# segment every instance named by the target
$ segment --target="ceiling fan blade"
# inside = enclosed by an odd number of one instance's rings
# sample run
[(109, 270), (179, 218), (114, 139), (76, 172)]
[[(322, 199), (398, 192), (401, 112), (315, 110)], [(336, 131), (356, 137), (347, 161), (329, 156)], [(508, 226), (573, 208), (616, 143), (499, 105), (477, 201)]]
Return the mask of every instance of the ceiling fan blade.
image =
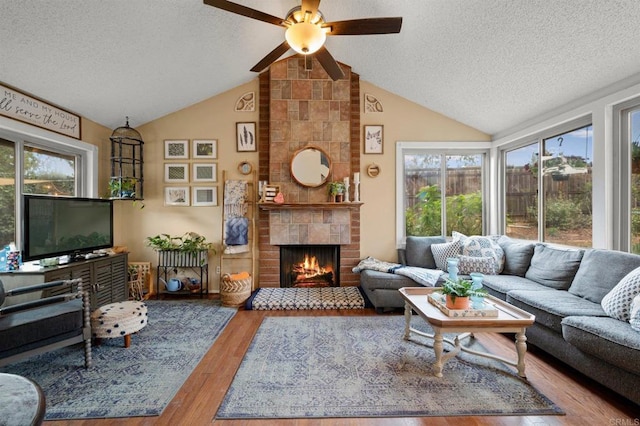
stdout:
[(309, 12), (311, 18), (315, 15), (317, 11), (319, 6), (320, 0), (302, 0), (301, 7), (301, 11), (303, 14), (307, 12)]
[(280, 26), (285, 27), (284, 20), (281, 18), (276, 17), (248, 7), (224, 0), (203, 0), (204, 4), (247, 17)]
[(274, 62), (281, 56), (288, 51), (290, 47), (287, 41), (285, 41), (268, 54), (250, 70), (256, 72), (261, 72)]
[(356, 35), (379, 34), (399, 33), (402, 25), (402, 17), (388, 17), (386, 18), (370, 18), (351, 20), (330, 22), (322, 25), (323, 28), (331, 27), (331, 31), (326, 34), (329, 35)]
[(318, 51), (314, 53), (315, 56), (325, 70), (334, 81), (339, 79), (344, 78), (344, 74), (341, 69), (339, 65), (328, 51), (324, 45)]

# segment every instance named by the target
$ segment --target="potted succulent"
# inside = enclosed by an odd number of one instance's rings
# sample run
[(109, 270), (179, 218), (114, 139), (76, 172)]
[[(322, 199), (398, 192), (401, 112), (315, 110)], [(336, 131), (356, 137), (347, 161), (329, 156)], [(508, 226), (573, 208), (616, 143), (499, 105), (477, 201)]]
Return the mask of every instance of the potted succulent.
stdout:
[(344, 182), (340, 181), (334, 181), (328, 183), (328, 191), (331, 198), (335, 202), (341, 202), (344, 193), (346, 189)]
[(475, 296), (482, 297), (486, 296), (487, 292), (485, 289), (474, 289), (472, 281), (460, 278), (455, 280), (447, 278), (439, 291), (446, 296), (446, 307), (450, 309), (468, 309), (470, 304), (469, 301), (471, 296)]

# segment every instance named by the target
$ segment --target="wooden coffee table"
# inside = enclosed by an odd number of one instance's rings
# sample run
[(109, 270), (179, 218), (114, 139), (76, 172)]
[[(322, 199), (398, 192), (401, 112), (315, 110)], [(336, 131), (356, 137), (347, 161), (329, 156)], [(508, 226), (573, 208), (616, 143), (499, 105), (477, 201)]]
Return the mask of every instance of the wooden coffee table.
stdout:
[[(527, 347), (525, 334), (526, 328), (534, 323), (535, 316), (493, 296), (486, 296), (485, 301), (489, 307), (495, 307), (498, 311), (498, 317), (449, 317), (429, 302), (427, 296), (439, 288), (411, 287), (404, 287), (399, 290), (405, 302), (405, 324), (404, 339), (409, 341), (412, 332), (423, 337), (432, 338), (434, 342), (433, 346), (436, 360), (433, 366), (436, 377), (442, 377), (442, 370), (445, 362), (462, 351), (500, 361), (517, 368), (519, 376), (525, 377), (525, 356)], [(473, 336), (473, 332), (484, 332), (515, 333), (515, 343), (517, 355), (517, 362), (512, 361), (489, 353), (474, 351), (461, 345), (461, 340)], [(428, 334), (409, 327), (413, 310), (427, 322), (434, 328), (434, 334)], [(456, 336), (453, 341), (443, 337), (443, 333), (463, 333)], [(446, 342), (454, 346), (453, 350), (444, 353), (443, 342)]]

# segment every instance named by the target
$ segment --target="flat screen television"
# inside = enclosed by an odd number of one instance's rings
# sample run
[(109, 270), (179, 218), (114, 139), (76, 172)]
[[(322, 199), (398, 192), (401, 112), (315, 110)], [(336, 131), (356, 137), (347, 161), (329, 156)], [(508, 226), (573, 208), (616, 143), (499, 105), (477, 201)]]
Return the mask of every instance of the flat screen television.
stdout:
[(113, 205), (111, 200), (103, 199), (68, 197), (56, 197), (37, 195), (23, 195), (22, 260), (27, 261), (70, 255), (70, 261), (82, 254), (90, 253), (95, 250), (113, 247)]

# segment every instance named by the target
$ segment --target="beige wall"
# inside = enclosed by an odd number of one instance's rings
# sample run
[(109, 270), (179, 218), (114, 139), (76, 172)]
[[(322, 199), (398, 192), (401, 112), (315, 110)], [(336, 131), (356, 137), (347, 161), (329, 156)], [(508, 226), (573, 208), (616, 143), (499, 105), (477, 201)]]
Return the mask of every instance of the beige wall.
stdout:
[[(236, 153), (236, 145), (235, 122), (258, 122), (257, 105), (255, 112), (234, 112), (235, 104), (242, 95), (252, 91), (258, 94), (258, 78), (249, 83), (235, 88), (229, 91), (158, 119), (136, 128), (142, 135), (144, 142), (144, 209), (139, 208), (129, 201), (115, 201), (116, 244), (127, 246), (131, 261), (152, 261), (153, 267), (157, 266), (157, 254), (145, 245), (146, 237), (165, 233), (174, 236), (180, 236), (187, 232), (196, 232), (217, 245), (218, 255), (222, 234), (222, 170), (226, 170), (230, 179), (243, 177), (237, 170), (238, 164), (244, 160), (250, 161), (257, 169), (258, 153)], [(217, 139), (217, 159), (212, 161), (217, 164), (218, 182), (212, 184), (218, 188), (218, 207), (164, 207), (164, 163), (170, 161), (164, 159), (164, 139)], [(215, 292), (219, 287), (219, 277), (216, 273), (216, 267), (219, 263), (219, 255), (210, 256), (209, 285)], [(170, 186), (206, 186), (202, 184), (190, 183), (185, 185), (175, 184)], [(185, 160), (172, 160), (176, 162), (191, 164), (195, 161), (191, 159)]]
[[(361, 257), (370, 256), (389, 261), (395, 261), (397, 257), (396, 253), (395, 216), (395, 141), (445, 142), (450, 141), (491, 141), (489, 135), (384, 90), (371, 84), (361, 80), (361, 105), (364, 105), (364, 94), (374, 95), (384, 108), (382, 113), (361, 113), (361, 125), (380, 124), (384, 126), (384, 137), (383, 154), (361, 154), (361, 174), (360, 197), (364, 204), (361, 209)], [(369, 177), (366, 173), (367, 166), (374, 163), (380, 166), (381, 172), (376, 178)]]
[[(114, 129), (109, 129), (92, 121), (85, 118), (81, 118), (81, 124), (82, 140), (98, 147), (99, 164), (98, 165), (98, 196), (101, 197), (109, 195), (107, 190), (110, 172), (110, 141), (109, 139)], [(126, 122), (124, 116), (122, 126)]]
[[(228, 170), (230, 178), (241, 178), (236, 167), (241, 160), (248, 160), (257, 167), (258, 153), (237, 153), (235, 145), (235, 123), (241, 121), (258, 121), (258, 112), (234, 112), (234, 105), (242, 94), (253, 91), (258, 95), (258, 78), (229, 91), (153, 121), (137, 128), (144, 140), (145, 209), (140, 209), (130, 202), (122, 201), (115, 202), (116, 244), (128, 246), (131, 261), (150, 261), (156, 266), (156, 253), (144, 245), (145, 237), (163, 233), (181, 235), (189, 231), (197, 232), (219, 246), (222, 236), (222, 197), (221, 170)], [(361, 255), (388, 260), (396, 260), (395, 230), (395, 141), (489, 141), (488, 135), (390, 93), (366, 82), (361, 82), (361, 95), (372, 94), (382, 103), (384, 113), (362, 113), (361, 124), (384, 124), (384, 151), (382, 155), (361, 155), (361, 199), (364, 203), (361, 212)], [(218, 139), (217, 180), (219, 207), (167, 207), (163, 205), (164, 139)], [(109, 170), (109, 157), (108, 131), (104, 142), (104, 131), (97, 126), (91, 132), (101, 147), (101, 163), (100, 180), (106, 186)], [(219, 276), (214, 272), (220, 260), (218, 255), (210, 257), (210, 288), (215, 292), (219, 287)], [(381, 173), (376, 179), (366, 176), (366, 166), (376, 162), (381, 168)]]

